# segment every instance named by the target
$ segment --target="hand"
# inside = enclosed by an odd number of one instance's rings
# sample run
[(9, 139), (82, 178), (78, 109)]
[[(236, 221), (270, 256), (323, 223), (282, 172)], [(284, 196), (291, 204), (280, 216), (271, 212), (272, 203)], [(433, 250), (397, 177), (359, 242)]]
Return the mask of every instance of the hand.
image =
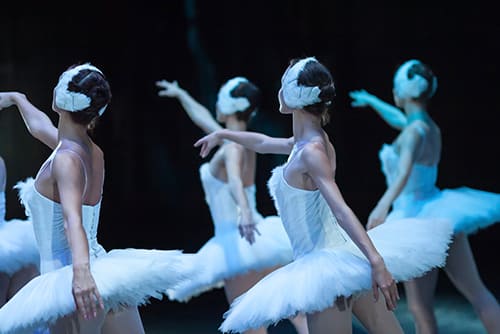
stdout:
[(388, 213), (388, 208), (385, 207), (380, 205), (377, 205), (372, 211), (369, 216), (367, 226), (366, 225), (367, 230), (371, 229), (381, 224), (386, 220)]
[(73, 268), (73, 273), (72, 292), (79, 312), (84, 319), (91, 319), (96, 317), (98, 309), (104, 309), (104, 304), (91, 273), (89, 265), (75, 266)]
[(242, 223), (238, 224), (238, 227), (240, 234), (241, 237), (246, 239), (250, 244), (251, 246), (255, 241), (255, 233), (257, 233), (260, 237), (260, 232), (257, 228), (256, 224), (252, 222), (253, 223)]
[(12, 92), (2, 92), (4, 93), (0, 93), (0, 110), (7, 108), (15, 104), (14, 97), (15, 94), (19, 94), (18, 93)]
[(379, 289), (380, 289), (384, 297), (386, 304), (386, 308), (390, 311), (394, 311), (397, 305), (397, 301), (400, 299), (396, 283), (391, 275), (388, 271), (383, 261), (377, 264), (372, 265), (372, 285), (374, 300), (378, 302), (379, 294)]
[(219, 136), (219, 131), (215, 131), (198, 140), (194, 145), (194, 147), (198, 147), (201, 146), (200, 153), (201, 158), (205, 158), (210, 152), (214, 147), (219, 145), (222, 143), (222, 139)]
[(350, 91), (349, 96), (354, 100), (350, 103), (352, 107), (364, 107), (369, 106), (374, 96), (366, 91), (364, 90), (358, 90), (356, 91)]
[(156, 86), (160, 88), (162, 88), (162, 90), (158, 91), (158, 95), (160, 96), (175, 97), (179, 96), (182, 90), (178, 85), (177, 81), (169, 82), (165, 80), (161, 80), (156, 82)]

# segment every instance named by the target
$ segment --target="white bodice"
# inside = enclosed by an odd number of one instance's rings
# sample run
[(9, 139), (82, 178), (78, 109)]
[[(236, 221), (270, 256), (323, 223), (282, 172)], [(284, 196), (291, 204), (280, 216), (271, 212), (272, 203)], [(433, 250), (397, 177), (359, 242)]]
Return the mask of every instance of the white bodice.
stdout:
[[(213, 176), (209, 169), (209, 163), (203, 163), (200, 168), (199, 171), (202, 184), (205, 194), (205, 199), (209, 207), (215, 230), (215, 234), (236, 230), (237, 228), (239, 216), (239, 208), (231, 193), (229, 185)], [(250, 209), (252, 212), (254, 222), (258, 223), (263, 219), (256, 209), (256, 189), (255, 184), (244, 188), (246, 193)]]
[(6, 203), (5, 196), (5, 192), (0, 192), (0, 226), (5, 221)]
[(316, 249), (333, 248), (342, 246), (352, 242), (346, 232), (341, 228), (326, 201), (319, 190), (310, 191), (296, 188), (289, 185), (284, 178), (284, 172), (287, 164), (277, 167), (273, 170), (272, 175), (268, 182), (268, 186), (270, 193), (274, 200), (277, 211), (282, 220), (285, 229), (291, 242), (295, 258), (302, 256)]
[[(26, 209), (27, 215), (31, 218), (40, 254), (41, 264), (41, 273), (48, 272), (72, 263), (71, 250), (65, 232), (62, 208), (61, 204), (53, 201), (39, 193), (35, 187), (34, 178), (30, 178), (24, 182), (20, 182), (17, 186), (20, 190), (20, 194), (21, 200)], [(88, 240), (90, 259), (95, 258), (105, 253), (104, 248), (97, 242), (97, 233), (99, 218), (100, 206), (100, 202), (94, 206), (82, 205), (82, 223)]]
[[(423, 204), (425, 200), (430, 198), (440, 192), (436, 186), (438, 169), (438, 165), (426, 165), (414, 163), (407, 182), (402, 191), (393, 204), (393, 209), (405, 209), (410, 216), (419, 210), (419, 203)], [(379, 157), (381, 162), (382, 170), (385, 176), (387, 187), (392, 184), (397, 176), (399, 160), (399, 156), (395, 150), (393, 145), (385, 144), (379, 152)]]

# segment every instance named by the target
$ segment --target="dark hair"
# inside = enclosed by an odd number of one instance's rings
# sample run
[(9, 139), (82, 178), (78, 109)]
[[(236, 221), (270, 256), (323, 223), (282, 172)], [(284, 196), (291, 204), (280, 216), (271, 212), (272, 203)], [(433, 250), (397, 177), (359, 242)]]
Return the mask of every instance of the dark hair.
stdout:
[[(322, 125), (328, 124), (330, 117), (329, 113), (333, 106), (333, 101), (336, 94), (336, 91), (332, 76), (329, 70), (324, 65), (317, 61), (310, 61), (305, 64), (303, 69), (299, 74), (297, 80), (297, 84), (309, 87), (319, 87), (321, 92), (320, 92), (319, 97), (321, 101), (314, 104), (302, 107), (306, 111), (321, 117)], [(300, 59), (292, 59), (290, 62), (290, 67), (297, 63)]]
[(416, 99), (427, 101), (434, 95), (435, 91), (437, 82), (437, 78), (429, 66), (419, 61), (419, 62), (414, 64), (408, 69), (407, 73), (408, 79), (412, 79), (415, 75), (419, 75), (425, 79), (428, 83), (427, 89), (423, 92)]
[(68, 90), (86, 95), (91, 99), (90, 106), (77, 112), (69, 113), (73, 121), (79, 124), (93, 126), (99, 115), (99, 110), (108, 104), (109, 104), (111, 97), (111, 92), (109, 84), (105, 78), (101, 73), (94, 70), (86, 69), (81, 69), (71, 80), (68, 84)]
[(260, 89), (252, 83), (248, 81), (239, 83), (234, 89), (230, 91), (230, 95), (235, 98), (242, 97), (247, 98), (251, 105), (243, 111), (236, 112), (235, 114), (238, 120), (247, 121), (255, 114), (258, 109), (260, 105), (262, 96)]

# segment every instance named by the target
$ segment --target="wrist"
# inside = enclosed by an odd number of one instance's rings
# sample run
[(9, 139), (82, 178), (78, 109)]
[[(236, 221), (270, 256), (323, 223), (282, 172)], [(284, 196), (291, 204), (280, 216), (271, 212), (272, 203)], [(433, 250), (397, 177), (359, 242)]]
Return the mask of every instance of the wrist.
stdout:
[(385, 267), (385, 263), (382, 257), (378, 254), (377, 254), (372, 257), (369, 258), (370, 266), (371, 264), (372, 269), (379, 269), (383, 267)]
[(10, 100), (11, 98), (12, 103), (18, 105), (21, 101), (26, 100), (27, 100), (26, 95), (22, 93), (16, 92), (12, 92), (10, 95)]
[(77, 272), (86, 271), (90, 270), (90, 264), (87, 262), (82, 262), (80, 263), (74, 263), (73, 266), (73, 272)]

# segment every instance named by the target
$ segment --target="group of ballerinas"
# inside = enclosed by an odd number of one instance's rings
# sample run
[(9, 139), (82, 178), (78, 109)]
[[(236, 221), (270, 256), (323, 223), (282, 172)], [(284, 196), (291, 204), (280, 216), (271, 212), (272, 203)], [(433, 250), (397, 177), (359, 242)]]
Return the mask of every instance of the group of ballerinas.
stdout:
[[(159, 95), (177, 98), (190, 119), (208, 135), (195, 142), (203, 158), (218, 146), (209, 162), (202, 164), (199, 173), (214, 226), (214, 235), (194, 254), (173, 250), (126, 249), (106, 251), (97, 241), (97, 231), (104, 178), (104, 154), (88, 135), (88, 130), (103, 113), (111, 100), (111, 91), (103, 72), (90, 64), (72, 66), (61, 75), (53, 93), (53, 110), (60, 116), (57, 127), (20, 92), (0, 92), (0, 109), (16, 106), (30, 133), (53, 150), (35, 177), (16, 184), (29, 220), (4, 222), (5, 202), (0, 199), (0, 289), (3, 305), (0, 309), (0, 333), (145, 333), (137, 308), (149, 299), (167, 296), (172, 300), (184, 302), (214, 288), (224, 287), (229, 309), (221, 318), (220, 332), (266, 333), (269, 325), (288, 319), (299, 334), (351, 333), (353, 313), (370, 333), (403, 333), (402, 329), (393, 312), (399, 299), (397, 283), (403, 282), (417, 333), (437, 333), (437, 326), (432, 304), (438, 268), (443, 267), (460, 292), (469, 300), (489, 333), (500, 333), (500, 308), (496, 299), (481, 281), (466, 236), (500, 220), (500, 195), (464, 187), (440, 190), (435, 186), (441, 150), (440, 130), (427, 113), (428, 103), (437, 89), (437, 79), (429, 67), (418, 60), (409, 60), (400, 66), (394, 77), (394, 107), (363, 90), (351, 92), (354, 107), (371, 107), (391, 126), (401, 131), (393, 143), (384, 145), (380, 157), (388, 187), (370, 215), (365, 229), (343, 198), (335, 181), (336, 159), (335, 150), (324, 128), (334, 103), (335, 87), (330, 71), (314, 57), (291, 60), (283, 75), (278, 96), (280, 113), (292, 116), (293, 134), (290, 138), (275, 138), (247, 130), (247, 123), (259, 108), (260, 90), (245, 77), (233, 77), (220, 88), (216, 105), (216, 118), (175, 82), (158, 81)], [(289, 155), (287, 162), (273, 170), (267, 185), (279, 215), (264, 217), (256, 210), (256, 153)]]

